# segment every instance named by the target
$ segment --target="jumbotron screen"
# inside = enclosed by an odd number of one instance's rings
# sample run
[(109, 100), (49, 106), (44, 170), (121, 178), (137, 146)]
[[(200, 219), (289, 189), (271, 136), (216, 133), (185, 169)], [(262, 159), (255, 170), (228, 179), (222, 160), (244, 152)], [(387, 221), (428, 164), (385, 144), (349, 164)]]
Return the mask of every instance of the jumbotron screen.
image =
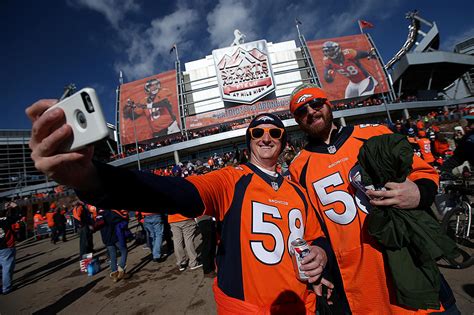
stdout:
[(381, 63), (375, 54), (375, 49), (364, 34), (311, 41), (307, 42), (308, 47), (316, 68), (317, 73), (323, 88), (327, 93), (330, 100), (338, 100), (355, 98), (389, 91), (388, 82)]

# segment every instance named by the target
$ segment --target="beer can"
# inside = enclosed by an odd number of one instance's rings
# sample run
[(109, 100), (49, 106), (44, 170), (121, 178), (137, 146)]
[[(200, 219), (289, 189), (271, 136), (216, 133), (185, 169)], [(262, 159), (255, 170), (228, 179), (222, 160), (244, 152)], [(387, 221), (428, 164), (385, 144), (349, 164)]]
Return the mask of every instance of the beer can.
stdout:
[(306, 241), (304, 239), (298, 238), (291, 242), (290, 254), (292, 255), (292, 260), (295, 273), (297, 278), (302, 281), (307, 281), (309, 278), (309, 276), (305, 275), (304, 271), (301, 270), (301, 262), (305, 256), (306, 257), (310, 252), (310, 248)]

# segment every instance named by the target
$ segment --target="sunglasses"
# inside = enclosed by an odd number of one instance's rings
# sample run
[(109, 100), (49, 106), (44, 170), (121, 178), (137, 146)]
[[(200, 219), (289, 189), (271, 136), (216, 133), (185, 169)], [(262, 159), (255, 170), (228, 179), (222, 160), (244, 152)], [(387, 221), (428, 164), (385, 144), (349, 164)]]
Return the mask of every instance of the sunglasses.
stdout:
[(263, 137), (265, 133), (269, 134), (271, 138), (278, 140), (282, 138), (284, 131), (284, 129), (275, 127), (269, 128), (253, 127), (255, 128), (249, 128), (250, 135), (252, 139), (257, 140)]
[(326, 103), (327, 99), (323, 98), (316, 98), (309, 101), (298, 108), (294, 111), (294, 116), (297, 117), (302, 117), (306, 115), (307, 113), (307, 108), (310, 107), (311, 109), (319, 111), (323, 108), (325, 103)]

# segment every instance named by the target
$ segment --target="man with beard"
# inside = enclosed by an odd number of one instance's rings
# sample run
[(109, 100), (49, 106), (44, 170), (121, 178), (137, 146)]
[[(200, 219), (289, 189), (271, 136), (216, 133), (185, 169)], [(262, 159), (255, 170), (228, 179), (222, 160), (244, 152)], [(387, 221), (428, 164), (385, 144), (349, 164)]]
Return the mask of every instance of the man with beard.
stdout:
[[(437, 191), (438, 176), (434, 168), (415, 155), (413, 160), (412, 171), (403, 183), (388, 182), (385, 186), (385, 191), (367, 190), (366, 194), (351, 185), (352, 178), (361, 170), (357, 158), (360, 149), (366, 140), (374, 136), (391, 133), (387, 127), (379, 125), (364, 125), (339, 127), (333, 122), (332, 106), (323, 90), (312, 84), (302, 84), (293, 91), (290, 101), (290, 109), (300, 127), (308, 136), (308, 144), (292, 162), (290, 168), (291, 179), (305, 188), (313, 205), (317, 210), (324, 231), (332, 246), (336, 256), (339, 269), (335, 274), (335, 288), (343, 292), (340, 302), (344, 306), (346, 313), (361, 314), (411, 314), (417, 311), (396, 304), (390, 272), (385, 265), (384, 258), (380, 245), (368, 234), (367, 227), (364, 223), (371, 206), (390, 206), (401, 209), (429, 208)], [(444, 303), (445, 308), (450, 307)]]
[(333, 285), (320, 277), (327, 262), (326, 250), (330, 250), (315, 216), (315, 211), (309, 204), (301, 188), (276, 172), (276, 162), (286, 143), (286, 131), (282, 122), (276, 115), (262, 113), (253, 119), (246, 133), (247, 145), (250, 151), (250, 162), (236, 167), (228, 167), (199, 176), (179, 177), (158, 176), (150, 173), (132, 171), (92, 162), (93, 146), (74, 152), (65, 153), (60, 151), (60, 144), (72, 137), (72, 128), (64, 122), (64, 112), (60, 109), (44, 112), (56, 102), (42, 99), (27, 109), (27, 114), (33, 123), (30, 145), (35, 166), (57, 182), (75, 188), (80, 198), (100, 208), (118, 208), (134, 211), (179, 213), (187, 217), (195, 217), (205, 214), (216, 217), (222, 224), (222, 231), (217, 258), (217, 278), (213, 285), (218, 313), (248, 314), (277, 312), (283, 314), (315, 314), (315, 295), (308, 290), (306, 282), (299, 281), (295, 274), (289, 248), (292, 241), (301, 238), (309, 241), (310, 249), (302, 261), (301, 268), (308, 277), (310, 283), (321, 280), (316, 287), (317, 294), (322, 295), (322, 284)]

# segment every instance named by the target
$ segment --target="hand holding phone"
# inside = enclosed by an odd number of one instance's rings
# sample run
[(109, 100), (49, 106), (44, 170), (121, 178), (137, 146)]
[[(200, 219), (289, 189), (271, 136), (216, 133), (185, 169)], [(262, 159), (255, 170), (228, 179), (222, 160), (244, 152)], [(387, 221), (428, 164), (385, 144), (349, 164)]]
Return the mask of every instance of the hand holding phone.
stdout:
[(49, 107), (48, 111), (59, 107), (64, 111), (66, 119), (66, 123), (72, 127), (73, 132), (73, 136), (69, 142), (64, 145), (63, 149), (65, 152), (76, 151), (90, 144), (103, 139), (108, 135), (108, 130), (102, 111), (99, 100), (93, 88), (84, 88), (71, 96), (62, 100), (50, 108)]

